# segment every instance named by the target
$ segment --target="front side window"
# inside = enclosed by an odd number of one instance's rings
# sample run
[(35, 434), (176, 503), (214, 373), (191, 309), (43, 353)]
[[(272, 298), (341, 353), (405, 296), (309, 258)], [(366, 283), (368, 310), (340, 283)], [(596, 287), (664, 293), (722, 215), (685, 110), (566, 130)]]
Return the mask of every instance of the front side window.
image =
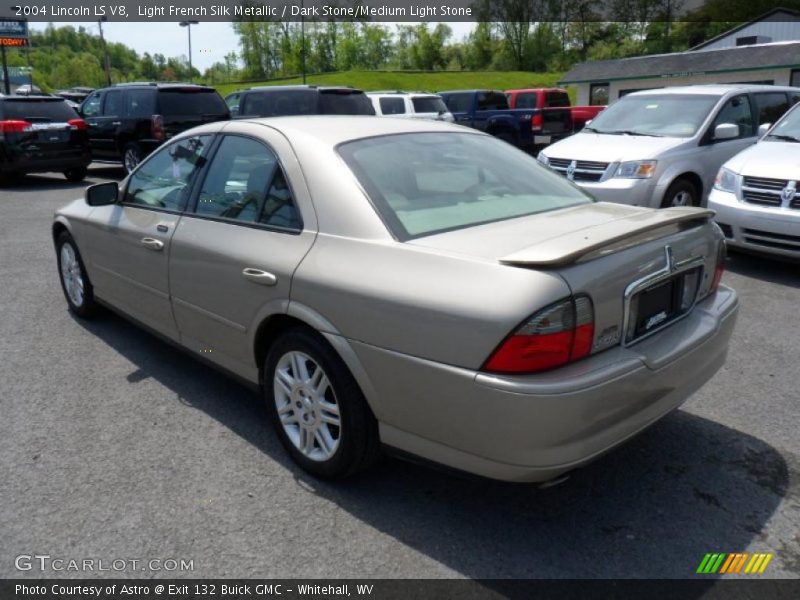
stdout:
[(205, 163), (208, 150), (212, 137), (208, 134), (187, 138), (160, 148), (137, 169), (130, 178), (125, 195), (125, 203), (152, 208), (179, 211), (184, 208), (192, 185), (198, 173)]
[(249, 138), (231, 135), (224, 137), (210, 165), (199, 195), (195, 211), (197, 215), (228, 219), (249, 223), (258, 223), (286, 229), (300, 229), (300, 220), (288, 185), (274, 153), (263, 144)]
[(452, 132), (448, 133), (414, 133), (384, 136), (353, 141), (340, 145), (338, 151), (364, 187), (377, 211), (396, 238), (403, 240), (556, 209), (592, 201), (587, 195), (561, 177), (542, 166), (534, 158), (499, 140), (478, 135)]
[(739, 138), (752, 137), (754, 133), (751, 108), (749, 99), (747, 95), (739, 95), (728, 100), (718, 114), (713, 123), (711, 129), (712, 135), (715, 128), (721, 124), (735, 124), (739, 126)]
[(771, 92), (767, 93), (758, 93), (754, 95), (757, 111), (758, 126), (764, 123), (774, 123), (778, 121), (789, 108), (789, 102), (785, 93), (781, 92)]
[(447, 107), (441, 98), (437, 96), (422, 96), (412, 98), (412, 104), (416, 113), (435, 113), (439, 114), (447, 112)]
[(405, 114), (405, 104), (403, 98), (391, 97), (381, 97), (379, 100), (382, 114), (384, 115)]
[(98, 92), (92, 94), (86, 99), (82, 105), (81, 110), (85, 117), (92, 117), (97, 116), (100, 112), (102, 97), (102, 95)]
[(594, 119), (588, 130), (606, 134), (688, 138), (695, 134), (719, 100), (719, 96), (695, 94), (645, 94), (626, 96), (607, 108)]

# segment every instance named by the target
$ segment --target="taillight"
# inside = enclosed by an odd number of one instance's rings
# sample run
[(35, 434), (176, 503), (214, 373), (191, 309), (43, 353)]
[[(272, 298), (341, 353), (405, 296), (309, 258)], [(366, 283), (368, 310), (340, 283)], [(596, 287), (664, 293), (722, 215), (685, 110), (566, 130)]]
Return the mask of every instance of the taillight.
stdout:
[(534, 130), (541, 130), (543, 126), (543, 113), (538, 113), (533, 115), (531, 122), (531, 128)]
[(165, 135), (163, 124), (163, 119), (161, 115), (152, 115), (151, 120), (151, 136), (155, 139), (160, 141), (164, 141)]
[(30, 122), (23, 120), (0, 120), (0, 134), (15, 133), (22, 133), (30, 130), (32, 126)]
[(708, 293), (710, 295), (716, 292), (718, 288), (725, 269), (725, 264), (727, 253), (726, 244), (723, 239), (720, 243), (717, 255), (717, 260), (714, 273), (714, 276)]
[(494, 352), (483, 366), (483, 370), (500, 373), (531, 373), (558, 367), (585, 357), (590, 354), (593, 342), (594, 330), (594, 319), (592, 302), (587, 296), (577, 296), (559, 302), (543, 309), (532, 316), (509, 336)]
[(77, 130), (82, 131), (87, 129), (87, 123), (82, 119), (72, 119), (68, 121), (68, 124), (72, 130)]

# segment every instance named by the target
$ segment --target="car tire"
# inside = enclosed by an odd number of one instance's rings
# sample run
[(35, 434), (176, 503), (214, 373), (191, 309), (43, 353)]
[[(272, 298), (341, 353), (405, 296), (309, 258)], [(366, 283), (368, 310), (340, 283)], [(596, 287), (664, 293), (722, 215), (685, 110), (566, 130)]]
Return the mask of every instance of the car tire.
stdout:
[(661, 208), (666, 208), (678, 206), (700, 206), (700, 195), (695, 185), (685, 179), (679, 179), (672, 183), (668, 188), (662, 201)]
[(68, 181), (77, 183), (82, 181), (86, 178), (88, 171), (87, 167), (79, 167), (77, 168), (69, 169), (64, 172), (64, 176)]
[(125, 170), (126, 174), (130, 174), (141, 161), (143, 157), (142, 151), (139, 145), (135, 143), (129, 143), (124, 146), (122, 154), (122, 163)]
[(94, 298), (93, 289), (80, 254), (73, 238), (68, 232), (64, 231), (58, 235), (56, 242), (56, 248), (59, 279), (70, 311), (78, 317), (87, 318), (97, 313), (99, 307)]
[(303, 327), (295, 327), (280, 334), (269, 349), (264, 363), (263, 394), (275, 429), (282, 444), (297, 464), (312, 475), (327, 479), (338, 479), (352, 475), (371, 467), (381, 457), (377, 422), (352, 374), (330, 345), (316, 331)]

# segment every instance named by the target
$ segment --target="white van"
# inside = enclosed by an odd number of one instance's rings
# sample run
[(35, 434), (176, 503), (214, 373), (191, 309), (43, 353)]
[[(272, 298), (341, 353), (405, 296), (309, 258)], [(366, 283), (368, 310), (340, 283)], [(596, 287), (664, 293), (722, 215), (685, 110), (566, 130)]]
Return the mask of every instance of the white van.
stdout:
[(405, 118), (415, 118), (453, 122), (453, 116), (440, 96), (436, 94), (419, 92), (384, 91), (371, 92), (367, 94), (371, 100), (377, 115)]
[(741, 85), (704, 85), (647, 90), (626, 95), (602, 112), (579, 133), (551, 145), (537, 155), (541, 162), (575, 182), (599, 200), (650, 207), (699, 206), (711, 189), (718, 170), (725, 161), (756, 142), (759, 128), (763, 123), (775, 123), (800, 97), (800, 88), (745, 84)]
[(722, 230), (728, 244), (732, 247), (800, 259), (800, 149), (800, 105), (796, 105), (763, 136), (757, 144), (748, 148), (725, 163), (719, 171), (707, 205), (716, 212), (715, 220)]

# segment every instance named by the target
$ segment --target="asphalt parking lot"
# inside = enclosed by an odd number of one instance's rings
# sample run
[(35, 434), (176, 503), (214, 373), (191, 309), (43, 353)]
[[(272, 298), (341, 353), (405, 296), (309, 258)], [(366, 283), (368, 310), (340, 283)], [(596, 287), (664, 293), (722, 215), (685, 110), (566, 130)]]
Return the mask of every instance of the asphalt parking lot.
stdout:
[[(200, 577), (397, 577), (544, 578), (691, 577), (706, 552), (773, 552), (767, 575), (800, 578), (800, 265), (732, 254), (723, 282), (739, 290), (742, 306), (727, 365), (680, 410), (556, 488), (545, 489), (463, 478), (390, 458), (360, 478), (337, 484), (316, 481), (293, 466), (270, 429), (258, 396), (111, 313), (85, 323), (70, 317), (59, 286), (50, 232), (52, 211), (84, 190), (55, 174), (29, 177), (12, 187), (0, 188), (0, 358), (0, 577), (121, 576), (117, 573), (17, 571), (14, 558), (27, 553), (66, 559), (192, 559), (193, 572), (125, 572), (130, 575)], [(122, 176), (118, 169), (93, 165), (91, 182)]]

